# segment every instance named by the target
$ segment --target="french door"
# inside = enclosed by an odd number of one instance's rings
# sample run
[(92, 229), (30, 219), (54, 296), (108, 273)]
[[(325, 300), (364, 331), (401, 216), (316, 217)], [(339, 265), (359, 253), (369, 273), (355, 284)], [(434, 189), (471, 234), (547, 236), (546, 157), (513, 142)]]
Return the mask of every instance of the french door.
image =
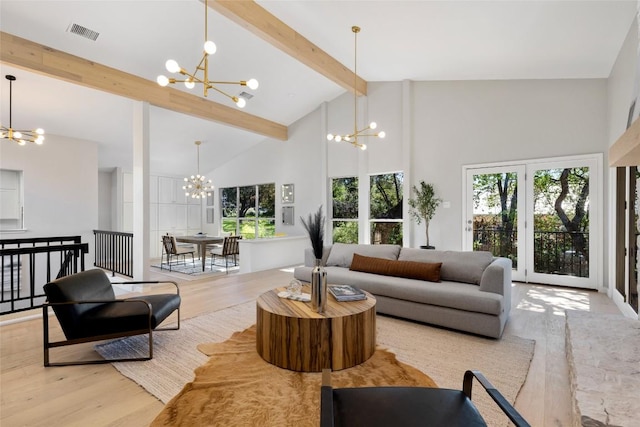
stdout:
[(512, 280), (587, 288), (596, 288), (601, 281), (602, 235), (601, 213), (602, 209), (600, 180), (602, 157), (595, 155), (558, 159), (542, 160), (487, 166), (482, 165), (466, 167), (465, 208), (463, 247), (467, 250), (487, 250), (498, 256), (511, 258), (513, 265)]

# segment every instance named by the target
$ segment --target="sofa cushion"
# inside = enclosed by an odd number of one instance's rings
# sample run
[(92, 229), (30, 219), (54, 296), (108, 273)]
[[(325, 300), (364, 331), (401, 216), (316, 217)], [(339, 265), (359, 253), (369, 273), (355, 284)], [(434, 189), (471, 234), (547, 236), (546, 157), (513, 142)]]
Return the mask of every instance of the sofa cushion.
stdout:
[[(349, 284), (371, 293), (375, 296), (382, 296), (419, 303), (433, 305), (455, 309), (492, 315), (500, 315), (504, 309), (504, 298), (498, 294), (480, 291), (479, 286), (465, 283), (449, 282), (438, 283), (352, 271), (344, 268), (334, 267), (326, 267), (328, 284)], [(309, 268), (309, 281), (311, 268)]]
[(398, 259), (403, 260), (421, 262), (442, 262), (440, 275), (442, 280), (476, 284), (479, 285), (484, 271), (493, 260), (493, 256), (490, 252), (484, 251), (445, 251), (429, 250), (410, 248), (402, 248), (399, 255)]
[(332, 245), (326, 265), (329, 266), (335, 266), (347, 268), (351, 266), (353, 255), (355, 253), (366, 256), (396, 260), (400, 252), (400, 246), (396, 245), (378, 245), (350, 244), (336, 243)]
[(441, 263), (428, 263), (409, 261), (404, 261), (390, 260), (373, 257), (367, 257), (354, 252), (350, 270), (399, 277), (436, 282), (440, 282), (440, 277)]

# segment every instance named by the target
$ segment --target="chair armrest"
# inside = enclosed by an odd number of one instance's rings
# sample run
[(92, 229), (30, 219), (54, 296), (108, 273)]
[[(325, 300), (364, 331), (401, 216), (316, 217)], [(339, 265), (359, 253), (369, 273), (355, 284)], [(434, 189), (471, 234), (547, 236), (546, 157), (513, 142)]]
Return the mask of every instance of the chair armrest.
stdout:
[(331, 385), (331, 369), (323, 369), (322, 373), (321, 402), (320, 427), (334, 427), (333, 402), (333, 389)]
[(179, 287), (176, 281), (129, 281), (127, 282), (111, 282), (112, 285), (134, 285), (143, 284), (141, 285), (147, 284), (151, 285), (164, 284), (169, 284), (169, 283), (174, 285), (176, 289), (176, 295), (180, 295)]
[(125, 303), (134, 302), (143, 303), (147, 308), (149, 312), (149, 316), (151, 316), (152, 310), (151, 304), (143, 300), (136, 300), (130, 299), (126, 300), (118, 299), (113, 299), (109, 300), (101, 300), (79, 301), (51, 302), (45, 302), (41, 305), (44, 307), (52, 306), (50, 307), (59, 306), (71, 305), (86, 304), (96, 304), (119, 303)]
[(479, 382), (494, 401), (517, 427), (530, 427), (530, 425), (519, 413), (489, 381), (481, 372), (473, 370), (467, 370), (464, 375), (463, 384), (463, 391), (471, 401), (473, 377)]

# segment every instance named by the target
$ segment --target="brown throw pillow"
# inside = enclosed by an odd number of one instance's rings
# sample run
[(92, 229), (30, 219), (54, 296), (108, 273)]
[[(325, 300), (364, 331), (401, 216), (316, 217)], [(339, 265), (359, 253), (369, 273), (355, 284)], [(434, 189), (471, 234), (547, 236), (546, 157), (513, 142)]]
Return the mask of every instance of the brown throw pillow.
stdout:
[(382, 259), (383, 258), (367, 257), (354, 253), (351, 265), (350, 270), (390, 276), (408, 278), (436, 282), (440, 282), (440, 272), (442, 263), (427, 263), (411, 261), (402, 261)]

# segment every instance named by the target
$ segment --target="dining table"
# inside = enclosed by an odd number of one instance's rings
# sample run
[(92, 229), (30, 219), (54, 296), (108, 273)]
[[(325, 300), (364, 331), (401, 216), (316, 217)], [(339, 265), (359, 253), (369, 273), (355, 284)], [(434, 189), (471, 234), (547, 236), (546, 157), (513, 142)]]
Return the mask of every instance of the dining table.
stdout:
[(201, 259), (202, 269), (203, 273), (205, 270), (207, 249), (207, 245), (221, 243), (224, 241), (224, 237), (218, 236), (195, 235), (193, 236), (175, 236), (176, 242), (185, 243), (189, 243), (194, 244), (198, 246), (198, 251)]

